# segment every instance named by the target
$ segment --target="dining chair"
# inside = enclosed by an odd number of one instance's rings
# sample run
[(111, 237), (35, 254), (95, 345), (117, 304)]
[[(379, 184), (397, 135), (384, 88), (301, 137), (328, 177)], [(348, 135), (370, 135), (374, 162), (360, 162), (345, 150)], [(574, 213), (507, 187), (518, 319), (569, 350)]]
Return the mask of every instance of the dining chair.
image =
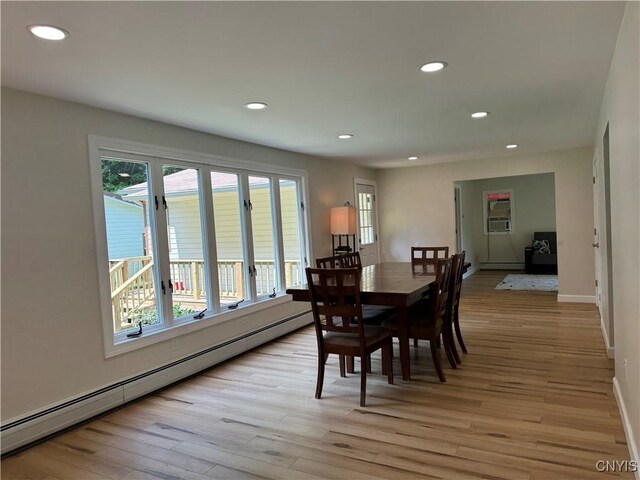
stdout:
[(442, 246), (440, 247), (411, 247), (411, 259), (412, 265), (428, 264), (432, 264), (435, 260), (447, 258), (449, 257), (449, 246)]
[(340, 376), (346, 376), (344, 360), (345, 356), (360, 357), (362, 363), (360, 393), (360, 406), (365, 407), (367, 365), (371, 354), (381, 348), (382, 354), (383, 373), (387, 375), (388, 384), (393, 384), (392, 353), (392, 336), (390, 331), (380, 326), (364, 325), (360, 295), (360, 280), (361, 272), (357, 269), (317, 269), (306, 268), (307, 283), (309, 288), (318, 349), (318, 368), (315, 398), (321, 398), (326, 362), (329, 354), (338, 354), (340, 361)]
[[(459, 319), (459, 308), (464, 269), (464, 263), (466, 252), (462, 251), (461, 253), (457, 254), (458, 260), (454, 267), (452, 274), (454, 284), (452, 294), (452, 298), (450, 310), (450, 321), (455, 329), (455, 333), (460, 347), (464, 353), (468, 353), (462, 336)], [(461, 363), (452, 338), (453, 352), (457, 362)]]
[[(438, 340), (442, 335), (444, 349), (448, 360), (452, 368), (457, 368), (457, 364), (451, 350), (451, 344), (450, 329), (447, 324), (450, 320), (449, 313), (449, 298), (452, 293), (451, 274), (453, 258), (435, 260), (435, 280), (431, 292), (430, 300), (418, 302), (407, 309), (406, 316), (409, 338), (428, 340), (435, 369), (440, 381), (447, 382), (440, 362), (439, 353), (437, 346)], [(398, 328), (394, 321), (387, 321), (382, 324), (389, 329), (397, 336)]]
[(341, 266), (340, 255), (336, 255), (332, 256), (326, 257), (316, 259), (316, 268), (340, 268)]
[[(375, 325), (379, 326), (385, 321), (392, 319), (398, 312), (397, 308), (388, 306), (378, 305), (362, 305), (362, 319), (366, 325)], [(359, 252), (352, 253), (316, 259), (316, 264), (318, 268), (357, 268), (362, 271), (362, 264)], [(347, 357), (347, 370), (350, 374), (354, 372), (354, 357)], [(367, 365), (370, 371), (371, 364), (370, 359)]]
[(342, 268), (355, 268), (362, 269), (362, 263), (360, 253), (356, 251), (352, 253), (347, 253), (339, 256), (340, 262)]

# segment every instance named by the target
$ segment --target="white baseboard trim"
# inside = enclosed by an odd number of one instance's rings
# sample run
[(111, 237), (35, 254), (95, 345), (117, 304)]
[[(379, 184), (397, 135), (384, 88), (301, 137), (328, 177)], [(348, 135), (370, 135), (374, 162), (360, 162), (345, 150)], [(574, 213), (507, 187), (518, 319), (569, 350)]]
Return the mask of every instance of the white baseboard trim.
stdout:
[(560, 295), (560, 293), (557, 297), (557, 302), (576, 303), (591, 303), (596, 304), (596, 299), (595, 295)]
[(604, 320), (602, 316), (600, 314), (600, 324), (604, 342), (606, 351), (607, 353), (607, 357), (612, 359), (615, 358), (615, 348), (611, 346), (610, 346), (608, 333), (604, 324)]
[(480, 263), (480, 269), (485, 270), (514, 270), (519, 271), (525, 269), (524, 263), (504, 263), (492, 262), (490, 263)]
[(54, 404), (24, 416), (7, 421), (1, 428), (1, 455), (5, 454), (88, 419), (211, 367), (228, 359), (311, 323), (311, 315), (307, 312), (286, 319), (197, 353), (147, 372), (111, 385), (107, 385), (86, 394)]
[(469, 268), (466, 273), (463, 274), (463, 279), (465, 279), (472, 275), (478, 271), (479, 271), (479, 267), (478, 266), (474, 266)]
[(640, 457), (637, 446), (634, 439), (634, 434), (623, 397), (616, 376), (613, 379), (613, 387), (614, 395), (616, 399), (621, 417), (631, 460), (636, 462), (639, 467), (635, 474), (636, 480), (640, 480)]

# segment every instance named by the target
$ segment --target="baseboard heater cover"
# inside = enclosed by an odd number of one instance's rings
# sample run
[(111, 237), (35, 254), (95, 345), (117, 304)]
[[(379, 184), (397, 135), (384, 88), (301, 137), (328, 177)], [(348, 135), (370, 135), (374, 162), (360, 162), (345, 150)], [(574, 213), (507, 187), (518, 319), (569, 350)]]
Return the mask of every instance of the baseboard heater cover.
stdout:
[(2, 447), (0, 452), (3, 456), (15, 450), (112, 409), (204, 370), (310, 323), (309, 310), (253, 331), (150, 371), (104, 387), (90, 393), (50, 407), (3, 425), (0, 429), (1, 433)]

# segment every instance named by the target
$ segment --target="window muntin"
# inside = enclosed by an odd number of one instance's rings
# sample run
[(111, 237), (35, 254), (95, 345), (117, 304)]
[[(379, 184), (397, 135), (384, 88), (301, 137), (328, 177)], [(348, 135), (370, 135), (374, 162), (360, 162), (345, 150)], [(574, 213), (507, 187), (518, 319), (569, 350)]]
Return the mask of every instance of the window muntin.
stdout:
[(157, 290), (158, 266), (154, 260), (155, 230), (151, 227), (150, 214), (149, 164), (141, 162), (127, 161), (105, 157), (101, 159), (102, 185), (109, 269), (110, 300), (114, 334), (130, 331), (140, 325), (147, 326), (161, 324), (161, 306), (158, 302)]

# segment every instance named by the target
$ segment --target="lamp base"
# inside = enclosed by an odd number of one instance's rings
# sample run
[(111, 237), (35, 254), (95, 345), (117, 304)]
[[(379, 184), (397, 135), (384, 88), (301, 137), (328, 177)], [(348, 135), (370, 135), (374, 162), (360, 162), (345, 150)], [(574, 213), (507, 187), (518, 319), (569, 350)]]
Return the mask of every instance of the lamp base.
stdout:
[[(333, 255), (340, 255), (348, 253), (355, 251), (355, 245), (356, 243), (355, 234), (342, 234), (338, 235), (332, 234), (332, 243)], [(343, 237), (344, 237), (346, 244), (343, 244)], [(337, 246), (336, 243), (336, 238), (337, 240)]]

